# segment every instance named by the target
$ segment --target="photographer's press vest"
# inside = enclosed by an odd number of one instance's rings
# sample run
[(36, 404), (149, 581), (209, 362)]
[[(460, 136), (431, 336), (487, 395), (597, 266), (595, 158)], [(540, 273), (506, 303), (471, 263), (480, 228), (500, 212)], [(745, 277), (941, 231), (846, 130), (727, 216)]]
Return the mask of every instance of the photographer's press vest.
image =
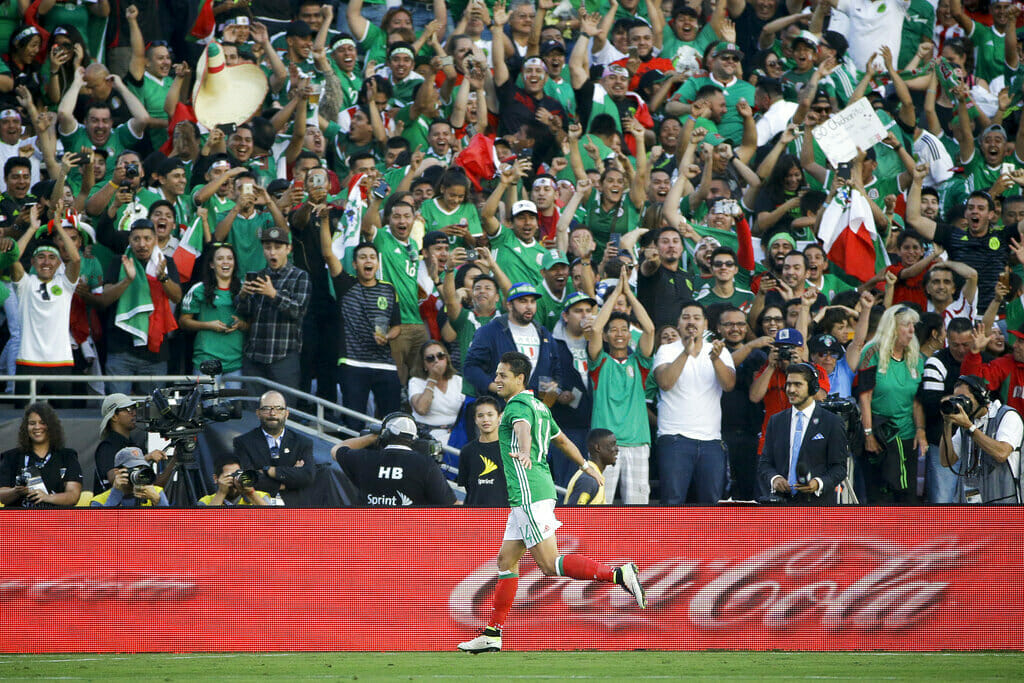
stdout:
[[(960, 500), (964, 502), (964, 490), (977, 489), (983, 504), (1019, 504), (1024, 498), (1021, 473), (1012, 471), (1009, 459), (1005, 462), (999, 462), (990, 456), (974, 443), (968, 431), (960, 428), (961, 449), (961, 458), (951, 469), (958, 474), (958, 492)], [(994, 417), (988, 420), (983, 433), (994, 440), (1004, 416), (1015, 409), (1003, 404), (998, 409)], [(1019, 447), (1015, 447), (1011, 457), (1019, 452)]]

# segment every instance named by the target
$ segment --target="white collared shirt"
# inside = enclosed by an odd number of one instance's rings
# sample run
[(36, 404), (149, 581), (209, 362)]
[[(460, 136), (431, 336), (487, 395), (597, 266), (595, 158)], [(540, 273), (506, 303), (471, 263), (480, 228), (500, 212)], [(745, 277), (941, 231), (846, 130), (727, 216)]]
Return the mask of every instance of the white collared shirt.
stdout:
[(791, 422), (788, 442), (789, 446), (788, 452), (791, 457), (797, 423), (797, 414), (801, 413), (803, 418), (801, 442), (806, 439), (811, 425), (811, 416), (815, 407), (816, 403), (813, 399), (805, 409), (799, 410), (795, 407), (791, 407)]

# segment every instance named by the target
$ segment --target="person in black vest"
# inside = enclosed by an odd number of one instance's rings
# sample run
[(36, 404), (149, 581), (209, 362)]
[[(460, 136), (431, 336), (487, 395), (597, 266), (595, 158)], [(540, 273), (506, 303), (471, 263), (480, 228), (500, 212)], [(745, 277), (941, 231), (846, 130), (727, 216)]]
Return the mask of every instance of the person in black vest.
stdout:
[[(415, 505), (457, 505), (455, 494), (447, 483), (436, 461), (428, 455), (414, 448), (418, 433), (415, 422), (409, 414), (397, 412), (385, 416), (381, 425), (380, 436), (373, 434), (347, 439), (332, 449), (332, 454), (346, 474), (360, 490), (361, 504), (374, 507), (399, 507)], [(371, 449), (375, 444), (380, 447)]]

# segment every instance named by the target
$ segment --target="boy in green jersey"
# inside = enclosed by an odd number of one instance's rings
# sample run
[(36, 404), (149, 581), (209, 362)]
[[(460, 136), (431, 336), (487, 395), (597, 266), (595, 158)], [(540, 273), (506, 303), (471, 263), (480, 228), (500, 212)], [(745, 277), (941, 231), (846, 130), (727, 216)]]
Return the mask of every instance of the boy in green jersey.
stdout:
[(635, 598), (641, 608), (646, 608), (646, 595), (639, 582), (637, 564), (629, 563), (613, 569), (578, 554), (560, 555), (554, 533), (561, 524), (554, 516), (556, 492), (546, 459), (549, 442), (559, 448), (603, 485), (604, 479), (593, 463), (584, 459), (575, 445), (561, 432), (544, 402), (525, 389), (532, 370), (530, 359), (522, 353), (511, 351), (502, 355), (494, 380), (498, 395), (507, 402), (499, 427), (499, 447), (507, 482), (510, 512), (498, 558), (499, 578), (494, 592), (492, 617), (481, 635), (458, 645), (459, 650), (473, 653), (501, 651), (501, 631), (518, 589), (518, 562), (527, 549), (541, 571), (547, 576), (566, 576), (580, 580), (595, 580), (620, 585)]

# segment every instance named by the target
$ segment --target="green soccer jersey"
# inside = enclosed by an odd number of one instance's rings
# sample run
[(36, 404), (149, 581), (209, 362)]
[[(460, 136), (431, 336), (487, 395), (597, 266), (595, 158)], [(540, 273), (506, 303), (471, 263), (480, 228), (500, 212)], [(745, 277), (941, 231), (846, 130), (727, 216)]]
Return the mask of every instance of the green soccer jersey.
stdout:
[[(447, 226), (457, 224), (464, 219), (471, 235), (479, 235), (483, 232), (478, 212), (474, 204), (468, 202), (461, 204), (453, 211), (449, 212), (444, 209), (437, 198), (433, 198), (424, 202), (420, 208), (420, 215), (424, 222), (424, 231), (428, 232), (442, 229)], [(449, 245), (454, 248), (460, 240), (452, 235), (448, 235)]]
[[(125, 150), (141, 141), (143, 137), (135, 137), (128, 122), (115, 127), (104, 144), (96, 144), (89, 138), (84, 126), (80, 124), (77, 129), (69, 135), (61, 135), (60, 139), (64, 149), (79, 152), (83, 147), (90, 148), (101, 148), (107, 152), (105, 178), (109, 178), (119, 155)], [(68, 174), (69, 179), (73, 178), (76, 183), (81, 183), (81, 170), (75, 165)], [(101, 185), (101, 179), (96, 178), (97, 187)]]
[(912, 60), (921, 42), (925, 40), (933, 40), (933, 34), (936, 24), (935, 10), (932, 4), (927, 0), (911, 0), (902, 24), (900, 50), (897, 60), (897, 65), (901, 70)]
[[(267, 265), (259, 235), (261, 230), (275, 225), (273, 217), (269, 212), (261, 212), (257, 211), (250, 218), (245, 218), (240, 215), (236, 216), (228, 234), (228, 240), (234, 247), (236, 252), (237, 266), (236, 270), (243, 278), (245, 273), (263, 270)], [(211, 227), (215, 228), (215, 224), (211, 223)]]
[[(546, 405), (529, 391), (523, 391), (511, 398), (505, 407), (499, 427), (499, 445), (507, 483), (509, 507), (523, 506), (527, 508), (535, 502), (551, 499), (558, 499), (546, 457), (551, 439), (559, 434), (560, 430)], [(519, 447), (513, 428), (514, 424), (524, 420), (530, 427), (530, 458), (533, 466), (529, 469), (510, 455), (518, 451)]]
[(570, 279), (567, 283), (561, 297), (557, 299), (548, 288), (544, 281), (539, 289), (541, 295), (537, 302), (537, 309), (534, 319), (550, 332), (554, 331), (564, 309), (564, 303), (567, 297), (575, 291)]
[(521, 241), (510, 228), (502, 226), (497, 234), (490, 238), (492, 253), (500, 268), (505, 272), (511, 283), (526, 282), (539, 286), (542, 280), (541, 271), (541, 263), (547, 251), (539, 241), (535, 240), (528, 244)]
[(373, 242), (379, 253), (380, 263), (378, 279), (390, 283), (396, 290), (402, 324), (422, 324), (423, 322), (418, 306), (419, 298), (417, 279), (419, 255), (419, 248), (415, 241), (410, 239), (404, 244), (397, 239), (389, 229), (376, 229)]
[[(155, 119), (165, 119), (169, 117), (164, 108), (170, 88), (174, 81), (173, 76), (167, 76), (161, 79), (153, 75), (147, 70), (144, 74), (140, 85), (128, 84), (128, 88), (140, 100), (150, 116)], [(150, 130), (150, 138), (154, 148), (159, 148), (167, 139), (167, 127), (163, 127)]]
[(696, 98), (696, 94), (704, 85), (714, 85), (722, 89), (725, 96), (727, 111), (718, 125), (719, 134), (731, 141), (734, 146), (738, 146), (742, 140), (743, 134), (743, 120), (736, 110), (736, 104), (741, 98), (750, 103), (754, 102), (755, 87), (751, 84), (736, 78), (728, 85), (723, 84), (710, 77), (694, 77), (687, 80), (681, 87), (677, 93), (682, 101), (686, 103), (692, 103)]
[[(456, 319), (449, 319), (449, 323), (456, 334), (456, 339), (459, 347), (461, 360), (460, 367), (464, 367), (465, 359), (476, 332), (481, 327), (494, 319), (496, 313), (489, 316), (478, 316), (470, 309), (464, 305)], [(463, 393), (468, 396), (476, 396), (475, 388), (471, 382), (466, 381), (462, 382)]]
[(812, 68), (802, 73), (795, 70), (790, 70), (785, 72), (782, 77), (782, 83), (783, 95), (786, 100), (796, 102), (802, 89), (809, 81), (816, 71)]
[(666, 22), (663, 31), (663, 44), (659, 56), (670, 60), (674, 62), (679, 55), (680, 49), (688, 47), (693, 48), (699, 57), (703, 57), (705, 51), (709, 45), (719, 40), (709, 22), (703, 26), (693, 41), (684, 41), (677, 37), (670, 23)]
[(989, 82), (1006, 72), (1004, 35), (994, 28), (975, 21), (969, 37), (975, 48), (975, 76)]
[(592, 191), (585, 204), (578, 208), (573, 218), (589, 228), (596, 246), (593, 256), (597, 261), (601, 260), (610, 235), (614, 233), (625, 234), (638, 227), (640, 220), (640, 211), (634, 206), (627, 189), (622, 195), (620, 201), (608, 210), (603, 209), (601, 203), (601, 193), (596, 190)]
[(589, 375), (593, 393), (591, 428), (606, 428), (613, 432), (620, 446), (650, 445), (651, 440), (647, 415), (645, 383), (652, 367), (653, 358), (632, 351), (625, 360), (617, 360), (602, 350), (596, 360), (590, 362)]
[(755, 296), (751, 291), (734, 286), (733, 294), (729, 297), (723, 297), (717, 294), (713, 289), (711, 283), (705, 283), (696, 294), (694, 299), (706, 307), (715, 304), (730, 304), (741, 310), (745, 314), (749, 313)]
[[(206, 360), (218, 359), (222, 361), (225, 373), (241, 369), (245, 333), (237, 329), (227, 334), (208, 330), (200, 330), (195, 337), (193, 358), (195, 366)], [(218, 320), (229, 326), (235, 324), (236, 309), (230, 290), (218, 289), (214, 296), (212, 305), (207, 303), (205, 295), (205, 284), (200, 282), (191, 288), (183, 299), (181, 312), (193, 315), (198, 322), (210, 322)]]

